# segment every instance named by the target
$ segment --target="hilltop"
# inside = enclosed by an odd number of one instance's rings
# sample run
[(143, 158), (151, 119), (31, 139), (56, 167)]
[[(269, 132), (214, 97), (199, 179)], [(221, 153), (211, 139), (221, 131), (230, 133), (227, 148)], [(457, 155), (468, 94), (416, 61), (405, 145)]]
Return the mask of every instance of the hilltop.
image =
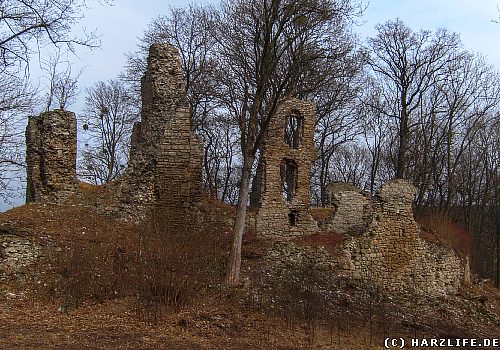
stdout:
[[(0, 263), (2, 281), (0, 323), (2, 348), (131, 349), (357, 349), (380, 348), (385, 337), (497, 337), (500, 324), (500, 293), (489, 286), (462, 286), (456, 293), (439, 297), (396, 294), (389, 296), (349, 279), (319, 280), (308, 270), (294, 276), (284, 285), (278, 271), (272, 271), (263, 254), (270, 243), (247, 231), (243, 247), (243, 265), (246, 284), (239, 288), (227, 288), (221, 282), (229, 247), (229, 228), (224, 220), (234, 209), (221, 203), (207, 201), (206, 206), (215, 220), (198, 232), (168, 232), (158, 216), (150, 226), (130, 224), (96, 212), (91, 206), (82, 204), (99, 201), (101, 188), (80, 189), (81, 197), (64, 205), (28, 204), (0, 214), (0, 231), (7, 255)], [(314, 236), (301, 244), (331, 247), (333, 241)], [(11, 250), (16, 241), (18, 250)]]
[(321, 208), (311, 208), (310, 169), (315, 156), (314, 129), (316, 116), (314, 103), (291, 98), (280, 101), (263, 141), (262, 164), (255, 174), (259, 188), (241, 225), (242, 232), (240, 284), (231, 286), (223, 282), (229, 266), (233, 267), (230, 253), (237, 209), (208, 197), (202, 187), (203, 143), (193, 131), (177, 49), (170, 45), (152, 44), (147, 69), (143, 81), (141, 122), (134, 123), (128, 165), (122, 176), (100, 187), (80, 182), (76, 175), (76, 118), (70, 111), (54, 110), (29, 119), (27, 130), (27, 204), (0, 214), (1, 251), (0, 274), (2, 281), (0, 322), (3, 336), (0, 346), (7, 348), (190, 349), (359, 349), (380, 348), (386, 338), (497, 338), (500, 327), (500, 295), (486, 284), (475, 286), (466, 245), (443, 241), (432, 224), (427, 228), (416, 222), (413, 208), (417, 190), (408, 180), (396, 179), (384, 183), (373, 196), (353, 186), (334, 182), (326, 188), (328, 204)]

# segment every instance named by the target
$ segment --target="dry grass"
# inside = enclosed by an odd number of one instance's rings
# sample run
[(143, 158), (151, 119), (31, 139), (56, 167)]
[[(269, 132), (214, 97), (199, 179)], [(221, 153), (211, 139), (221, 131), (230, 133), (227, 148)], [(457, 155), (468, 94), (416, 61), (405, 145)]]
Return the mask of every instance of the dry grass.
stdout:
[(437, 240), (458, 252), (470, 256), (473, 251), (473, 239), (471, 233), (466, 230), (462, 225), (456, 223), (446, 215), (441, 213), (435, 213), (428, 215), (417, 217), (417, 221), (424, 231), (421, 237), (431, 240)]
[[(340, 278), (325, 281), (309, 266), (290, 276), (284, 275), (282, 271), (270, 270), (263, 257), (269, 242), (260, 240), (252, 230), (245, 233), (243, 247), (243, 270), (253, 283), (241, 289), (226, 288), (220, 283), (225, 269), (231, 230), (221, 223), (228, 220), (222, 212), (220, 220), (195, 230), (169, 231), (160, 213), (152, 217), (149, 225), (136, 226), (102, 216), (82, 206), (49, 206), (31, 204), (0, 214), (0, 224), (17, 228), (43, 247), (47, 256), (33, 267), (26, 277), (3, 285), (0, 294), (0, 348), (11, 349), (232, 349), (381, 349), (385, 335), (400, 337), (454, 334), (465, 337), (497, 334), (500, 327), (500, 299), (492, 290), (472, 290), (438, 300), (416, 300), (412, 298), (393, 300), (384, 299), (374, 291)], [(326, 234), (304, 237), (296, 243), (333, 248), (345, 238), (341, 235)], [(8, 298), (6, 291), (14, 293), (18, 298)]]
[(87, 192), (92, 193), (99, 191), (104, 191), (106, 190), (106, 186), (104, 185), (99, 186), (88, 183), (81, 181), (78, 183), (78, 187), (79, 191), (83, 192)]
[(37, 270), (43, 270), (43, 287), (37, 288), (36, 293), (68, 307), (76, 307), (85, 302), (100, 302), (127, 297), (136, 297), (141, 316), (148, 322), (155, 322), (163, 311), (169, 308), (178, 308), (186, 304), (208, 285), (220, 284), (229, 244), (228, 230), (221, 230), (219, 223), (211, 223), (197, 230), (186, 229), (170, 233), (167, 224), (162, 221), (165, 216), (157, 215), (145, 226), (127, 224), (98, 214), (82, 206), (45, 206), (31, 203), (0, 215), (0, 221), (19, 229), (44, 248), (46, 254), (37, 265)]
[(224, 300), (207, 298), (187, 308), (166, 315), (162, 322), (153, 326), (149, 326), (137, 321), (135, 313), (130, 311), (131, 300), (119, 299), (98, 304), (85, 303), (67, 313), (59, 313), (55, 304), (38, 304), (32, 305), (21, 302), (1, 302), (5, 307), (0, 310), (0, 335), (0, 348), (5, 349), (166, 349), (172, 350), (201, 349), (242, 350), (267, 349), (283, 350), (306, 349), (380, 349), (383, 340), (374, 337), (370, 342), (369, 329), (352, 327), (348, 330), (346, 324), (330, 329), (318, 325), (313, 341), (306, 324), (302, 323), (291, 326), (281, 318), (260, 312), (244, 312)]
[(233, 206), (214, 198), (209, 198), (211, 199), (207, 199), (207, 203), (211, 209), (219, 209), (227, 213), (234, 215), (237, 209)]

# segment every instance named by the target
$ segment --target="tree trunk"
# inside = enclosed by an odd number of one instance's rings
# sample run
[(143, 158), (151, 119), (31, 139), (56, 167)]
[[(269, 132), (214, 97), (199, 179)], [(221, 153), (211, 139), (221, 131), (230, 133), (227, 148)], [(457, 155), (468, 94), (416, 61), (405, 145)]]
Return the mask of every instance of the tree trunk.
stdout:
[(446, 212), (449, 213), (454, 194), (454, 173), (452, 167), (452, 152), (453, 130), (453, 119), (451, 115), (449, 118), (447, 135), (446, 144), (446, 155), (447, 177), (447, 186), (448, 184), (445, 206)]
[(244, 231), (248, 197), (249, 197), (249, 188), (252, 165), (254, 160), (253, 155), (244, 155), (244, 157), (241, 179), (241, 183), (239, 189), (239, 194), (236, 215), (234, 230), (234, 235), (228, 262), (228, 267), (226, 277), (226, 284), (234, 286), (240, 284), (241, 252), (242, 238)]
[(408, 114), (404, 105), (403, 105), (401, 113), (401, 118), (400, 123), (398, 151), (396, 168), (395, 177), (399, 179), (404, 179), (407, 165), (406, 155), (408, 146), (409, 139), (408, 120)]
[(327, 200), (327, 196), (326, 189), (327, 183), (328, 165), (326, 161), (325, 160), (325, 154), (323, 150), (322, 149), (320, 160), (321, 160), (320, 173), (320, 197), (321, 205), (324, 207), (330, 199)]
[(250, 206), (253, 207), (260, 207), (260, 202), (262, 186), (263, 168), (262, 153), (261, 153), (258, 159), (258, 164), (257, 166), (255, 175), (252, 182), (252, 190), (250, 194)]

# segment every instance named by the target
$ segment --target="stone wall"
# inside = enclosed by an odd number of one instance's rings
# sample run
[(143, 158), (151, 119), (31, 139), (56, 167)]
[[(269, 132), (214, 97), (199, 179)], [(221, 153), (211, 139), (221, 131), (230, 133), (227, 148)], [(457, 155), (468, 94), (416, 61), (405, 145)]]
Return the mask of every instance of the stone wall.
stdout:
[(342, 234), (357, 234), (363, 232), (367, 227), (370, 220), (372, 209), (372, 202), (369, 194), (362, 191), (354, 186), (340, 182), (331, 182), (327, 188), (327, 206), (332, 208), (332, 214), (325, 220), (324, 229), (330, 231)]
[(142, 80), (142, 103), (141, 122), (135, 124), (132, 133), (130, 159), (126, 173), (119, 182), (119, 201), (121, 214), (134, 219), (143, 219), (148, 211), (153, 207), (162, 212), (161, 217), (173, 229), (184, 226), (192, 211), (201, 198), (202, 166), (203, 148), (201, 142), (191, 129), (190, 110), (186, 99), (185, 86), (177, 52), (174, 46), (166, 44), (154, 44), (150, 48), (146, 73)]
[(26, 268), (34, 262), (41, 254), (41, 247), (28, 238), (22, 235), (13, 234), (11, 231), (17, 231), (11, 228), (0, 227), (0, 281), (10, 278), (16, 277), (25, 272)]
[[(394, 180), (383, 185), (374, 199), (371, 220), (363, 232), (355, 235), (324, 234), (317, 237), (312, 236), (304, 241), (310, 243), (303, 245), (296, 242), (277, 242), (267, 254), (268, 258), (280, 267), (297, 268), (304, 263), (315, 266), (319, 274), (326, 274), (324, 278), (329, 278), (329, 274), (351, 277), (387, 293), (398, 292), (423, 293), (431, 295), (440, 295), (456, 291), (462, 283), (467, 283), (470, 276), (467, 259), (461, 257), (453, 250), (437, 243), (427, 241), (420, 237), (420, 229), (413, 217), (412, 207), (416, 190), (414, 186), (404, 180)], [(322, 240), (338, 243), (325, 249), (321, 244)], [(347, 215), (347, 219), (339, 220), (340, 225), (348, 222), (351, 215)], [(354, 192), (351, 188), (340, 186), (344, 190)], [(334, 227), (333, 231), (338, 233), (339, 229)]]
[[(176, 48), (167, 44), (153, 44), (149, 51), (147, 71), (142, 80), (142, 103), (141, 122), (135, 123), (131, 137), (131, 147), (129, 161), (125, 174), (115, 182), (107, 185), (111, 199), (100, 209), (106, 212), (111, 211), (123, 218), (139, 221), (154, 212), (173, 230), (185, 226), (192, 217), (192, 212), (201, 198), (203, 146), (200, 140), (192, 131), (189, 107), (186, 96), (184, 80)], [(30, 117), (26, 131), (27, 149), (27, 202), (38, 200), (49, 200), (62, 201), (77, 190), (76, 167), (76, 119), (74, 113), (57, 110), (34, 117)]]
[[(413, 217), (414, 187), (406, 181), (396, 180), (384, 184), (373, 199), (361, 191), (345, 184), (332, 184), (327, 191), (332, 212), (321, 232), (310, 214), (310, 198), (309, 175), (315, 155), (314, 141), (315, 107), (313, 103), (291, 99), (283, 102), (270, 122), (262, 150), (261, 185), (257, 215), (248, 215), (247, 226), (251, 231), (255, 226), (258, 236), (273, 240), (272, 248), (267, 253), (267, 258), (281, 266), (313, 266), (324, 274), (345, 275), (376, 286), (383, 290), (438, 294), (455, 291), (468, 276), (468, 266), (454, 251), (443, 246), (423, 240), (420, 236), (420, 230)], [(148, 213), (155, 213), (163, 226), (173, 232), (181, 232), (186, 226), (198, 224), (197, 212), (201, 206), (203, 145), (193, 132), (182, 73), (176, 49), (170, 45), (153, 44), (150, 48), (147, 71), (142, 81), (142, 121), (134, 125), (131, 142), (130, 160), (125, 175), (107, 187), (113, 199), (112, 209), (120, 216), (138, 221), (146, 218)], [(61, 201), (76, 191), (76, 121), (73, 113), (57, 110), (30, 118), (26, 131), (28, 176), (27, 201), (46, 199)], [(325, 241), (336, 242), (334, 248), (322, 246), (313, 240), (319, 232), (331, 236)], [(7, 259), (12, 248), (21, 251), (29, 246), (25, 242), (16, 247), (6, 240), (1, 250)], [(337, 242), (335, 234), (342, 237)]]
[(38, 116), (29, 117), (26, 132), (26, 147), (27, 181), (26, 202), (42, 200), (63, 201), (77, 190), (76, 169), (76, 119), (74, 113), (61, 110), (55, 110), (43, 113)]
[(374, 199), (374, 209), (372, 221), (367, 230), (362, 236), (357, 238), (351, 237), (345, 244), (344, 254), (348, 261), (348, 269), (354, 276), (370, 282), (383, 289), (397, 291), (408, 291), (432, 294), (442, 294), (455, 291), (466, 280), (468, 268), (456, 252), (442, 245), (426, 241), (420, 237), (420, 228), (415, 221), (413, 215), (413, 206), (416, 189), (413, 185), (403, 180), (394, 180), (383, 185)]
[[(384, 184), (374, 198), (353, 186), (341, 183), (333, 183), (326, 189), (332, 213), (325, 221), (322, 232), (333, 239), (312, 234), (320, 232), (316, 223), (309, 214), (309, 176), (311, 163), (314, 158), (314, 147), (313, 140), (315, 111), (312, 103), (295, 100), (289, 100), (281, 105), (271, 122), (264, 143), (262, 158), (262, 178), (260, 202), (256, 223), (258, 236), (275, 240), (266, 257), (277, 268), (295, 268), (299, 270), (302, 265), (312, 266), (323, 274), (336, 274), (352, 277), (388, 292), (404, 292), (438, 294), (456, 291), (467, 275), (467, 266), (452, 249), (426, 241), (420, 237), (420, 229), (413, 217), (413, 206), (416, 188), (405, 180), (394, 180)], [(344, 235), (333, 251), (321, 246), (321, 241), (336, 242), (334, 235)]]
[(315, 151), (313, 138), (316, 112), (314, 103), (291, 99), (282, 103), (270, 122), (264, 144), (262, 156), (262, 182), (260, 204), (257, 220), (257, 230), (259, 235), (266, 237), (274, 237), (289, 238), (315, 232), (318, 226), (309, 213), (310, 203), (310, 191), (309, 182), (311, 164), (315, 157)]

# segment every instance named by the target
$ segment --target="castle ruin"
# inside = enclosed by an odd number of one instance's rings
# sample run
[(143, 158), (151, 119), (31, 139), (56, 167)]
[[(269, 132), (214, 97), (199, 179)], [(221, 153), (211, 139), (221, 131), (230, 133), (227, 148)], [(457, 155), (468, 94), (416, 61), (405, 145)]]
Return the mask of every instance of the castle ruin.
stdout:
[(413, 205), (416, 192), (416, 188), (406, 181), (397, 179), (386, 183), (380, 188), (378, 193), (373, 199), (371, 218), (366, 230), (359, 236), (350, 236), (345, 243), (344, 255), (346, 259), (348, 272), (354, 276), (370, 282), (381, 288), (392, 290), (422, 292), (432, 294), (438, 294), (456, 291), (462, 282), (468, 282), (468, 264), (453, 250), (425, 240), (420, 236), (421, 229), (414, 220), (413, 213)]
[[(406, 181), (395, 180), (385, 184), (374, 198), (351, 186), (339, 183), (331, 184), (328, 189), (330, 215), (319, 226), (310, 213), (309, 175), (315, 152), (313, 137), (316, 111), (313, 103), (293, 99), (283, 100), (269, 125), (262, 152), (262, 185), (255, 227), (258, 237), (275, 243), (266, 255), (273, 263), (302, 264), (306, 258), (317, 266), (328, 266), (324, 273), (349, 275), (386, 290), (402, 290), (440, 294), (455, 290), (468, 277), (468, 266), (453, 250), (424, 240), (420, 236), (420, 229), (414, 220), (412, 208), (416, 188)], [(114, 204), (106, 209), (127, 219), (144, 220), (151, 209), (159, 210), (166, 225), (173, 231), (191, 224), (195, 220), (198, 205), (202, 200), (202, 143), (192, 130), (189, 110), (177, 50), (171, 45), (153, 44), (149, 52), (147, 71), (142, 80), (142, 120), (134, 125), (131, 142), (130, 159), (126, 172), (119, 180), (109, 185), (109, 195)], [(55, 110), (30, 118), (26, 132), (28, 173), (27, 201), (50, 200), (62, 201), (76, 191), (76, 122), (73, 113)], [(293, 239), (318, 234), (342, 234), (346, 238), (337, 248), (337, 254), (328, 253), (325, 249), (306, 249), (297, 245)]]
[(161, 208), (163, 217), (173, 229), (183, 227), (185, 218), (190, 216), (191, 210), (201, 199), (202, 166), (203, 152), (202, 142), (191, 129), (190, 109), (186, 98), (185, 87), (177, 51), (173, 46), (155, 44), (150, 47), (146, 73), (141, 82), (142, 105), (141, 122), (135, 123), (132, 133), (130, 159), (125, 175), (118, 181), (118, 201), (121, 213), (135, 219), (143, 219), (151, 207)]
[(257, 218), (257, 230), (260, 235), (267, 237), (293, 237), (313, 233), (319, 228), (309, 213), (310, 205), (310, 194), (309, 181), (311, 165), (315, 158), (315, 151), (313, 138), (316, 112), (314, 103), (291, 99), (283, 102), (269, 124), (264, 144), (262, 158), (262, 185), (259, 210)]
[(55, 111), (42, 113), (38, 116), (29, 117), (26, 132), (26, 149), (27, 179), (26, 202), (41, 201), (41, 200), (62, 201), (76, 192), (78, 182), (76, 178), (76, 157), (77, 153), (76, 144), (77, 130), (75, 113), (59, 110)]
[(326, 230), (330, 230), (342, 234), (358, 234), (366, 230), (371, 216), (371, 199), (369, 194), (359, 189), (352, 185), (336, 181), (329, 183), (326, 190), (327, 196), (327, 207), (332, 209), (331, 213), (326, 219), (324, 225)]

